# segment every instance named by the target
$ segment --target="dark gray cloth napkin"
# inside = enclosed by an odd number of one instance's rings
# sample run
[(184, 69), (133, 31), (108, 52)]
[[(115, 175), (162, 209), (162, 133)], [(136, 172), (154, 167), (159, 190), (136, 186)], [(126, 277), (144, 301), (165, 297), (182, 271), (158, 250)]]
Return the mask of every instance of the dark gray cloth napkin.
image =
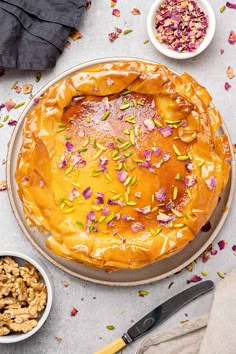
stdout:
[(9, 68), (41, 70), (54, 67), (57, 59), (63, 50), (69, 34), (72, 28), (78, 27), (80, 19), (85, 7), (86, 0), (8, 0), (0, 1), (0, 67)]

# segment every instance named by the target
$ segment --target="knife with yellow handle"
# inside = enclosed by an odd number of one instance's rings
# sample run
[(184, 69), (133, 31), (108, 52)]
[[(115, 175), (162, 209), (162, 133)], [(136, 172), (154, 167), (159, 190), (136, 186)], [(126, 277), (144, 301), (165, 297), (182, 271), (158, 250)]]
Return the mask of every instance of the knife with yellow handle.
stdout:
[(127, 345), (138, 339), (140, 337), (145, 334), (168, 318), (177, 311), (192, 300), (214, 288), (214, 283), (209, 280), (208, 281), (204, 281), (187, 289), (176, 295), (157, 307), (146, 315), (129, 329), (124, 335), (102, 349), (96, 352), (95, 354), (114, 354), (118, 352)]

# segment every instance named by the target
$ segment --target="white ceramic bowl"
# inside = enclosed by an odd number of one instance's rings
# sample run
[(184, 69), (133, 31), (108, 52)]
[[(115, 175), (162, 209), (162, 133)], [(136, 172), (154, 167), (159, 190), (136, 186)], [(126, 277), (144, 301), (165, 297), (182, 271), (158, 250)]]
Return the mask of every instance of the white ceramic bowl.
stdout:
[(30, 331), (26, 333), (11, 333), (5, 336), (0, 336), (0, 343), (5, 344), (18, 342), (30, 337), (40, 329), (46, 320), (50, 312), (52, 304), (53, 294), (53, 289), (52, 282), (47, 274), (50, 273), (46, 269), (44, 264), (39, 260), (36, 261), (29, 256), (18, 252), (8, 251), (0, 251), (0, 258), (6, 256), (13, 257), (18, 264), (23, 265), (26, 261), (30, 263), (38, 270), (42, 277), (41, 281), (44, 282), (47, 288), (47, 301), (46, 305), (39, 318), (37, 318), (37, 326)]
[(204, 12), (208, 17), (208, 24), (207, 33), (205, 37), (197, 49), (193, 52), (178, 52), (174, 50), (168, 48), (167, 44), (159, 42), (156, 36), (155, 22), (156, 16), (156, 12), (162, 3), (164, 3), (164, 0), (157, 0), (153, 2), (153, 3), (149, 11), (147, 19), (147, 28), (148, 34), (152, 43), (157, 50), (164, 55), (171, 58), (178, 59), (186, 59), (191, 58), (199, 54), (207, 48), (214, 36), (216, 23), (214, 10), (213, 9), (208, 1), (209, 0), (195, 0), (199, 8), (204, 11)]

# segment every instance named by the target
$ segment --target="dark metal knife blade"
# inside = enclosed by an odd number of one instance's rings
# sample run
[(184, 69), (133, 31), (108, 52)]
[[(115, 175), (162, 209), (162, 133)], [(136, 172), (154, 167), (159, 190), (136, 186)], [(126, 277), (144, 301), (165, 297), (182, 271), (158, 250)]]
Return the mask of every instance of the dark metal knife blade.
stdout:
[(160, 324), (167, 319), (185, 305), (194, 299), (203, 294), (213, 289), (215, 284), (209, 280), (197, 284), (185, 290), (171, 298), (157, 307), (133, 325), (122, 337), (115, 340), (115, 341), (94, 354), (114, 354), (127, 345), (138, 339), (140, 337), (148, 332), (153, 328)]

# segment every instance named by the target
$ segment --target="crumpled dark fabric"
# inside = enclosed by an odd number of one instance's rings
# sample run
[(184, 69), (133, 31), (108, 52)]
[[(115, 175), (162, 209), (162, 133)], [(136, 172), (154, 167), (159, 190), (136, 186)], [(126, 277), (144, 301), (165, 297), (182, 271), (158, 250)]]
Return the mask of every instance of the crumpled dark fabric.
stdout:
[(69, 34), (73, 28), (78, 28), (79, 23), (87, 0), (5, 0), (0, 2), (0, 67), (5, 68), (11, 68), (37, 70), (52, 68), (56, 65), (57, 59), (64, 49)]

